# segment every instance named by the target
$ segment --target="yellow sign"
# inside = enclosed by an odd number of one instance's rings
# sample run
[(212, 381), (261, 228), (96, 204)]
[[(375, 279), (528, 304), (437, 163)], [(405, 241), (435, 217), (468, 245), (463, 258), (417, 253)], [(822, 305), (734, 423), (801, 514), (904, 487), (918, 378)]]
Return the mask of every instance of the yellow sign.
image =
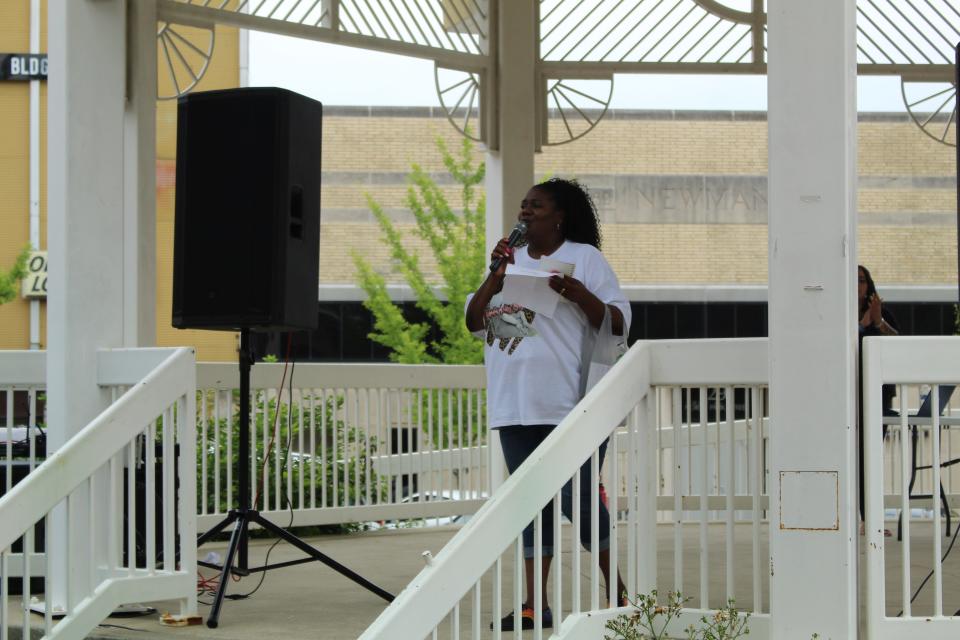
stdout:
[(47, 294), (47, 251), (35, 251), (30, 254), (27, 266), (27, 275), (22, 281), (22, 296), (26, 298), (44, 298)]

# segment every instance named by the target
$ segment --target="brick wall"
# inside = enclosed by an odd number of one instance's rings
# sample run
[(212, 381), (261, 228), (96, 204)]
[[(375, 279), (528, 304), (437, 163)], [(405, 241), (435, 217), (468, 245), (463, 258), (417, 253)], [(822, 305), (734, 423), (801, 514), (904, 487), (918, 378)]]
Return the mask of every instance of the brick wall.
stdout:
[[(763, 113), (617, 111), (609, 113), (593, 132), (571, 144), (545, 148), (536, 158), (537, 175), (577, 176), (594, 190), (604, 224), (605, 252), (624, 284), (761, 284), (767, 281), (766, 177), (767, 163), (767, 126)], [(904, 114), (861, 114), (859, 129), (859, 256), (882, 284), (947, 284), (956, 282), (956, 172), (954, 150), (927, 138)], [(448, 182), (435, 141), (441, 137), (451, 149), (460, 144), (455, 132), (436, 110), (332, 108), (325, 119), (323, 204), (324, 218), (321, 242), (321, 283), (353, 283), (352, 248), (363, 254), (394, 283), (403, 281), (390, 270), (389, 257), (365, 204), (367, 194), (381, 204), (405, 234), (413, 228), (405, 208), (405, 173), (414, 161), (439, 179), (450, 203), (459, 203), (456, 187)], [(411, 246), (419, 247), (424, 270), (435, 278), (436, 270), (423, 243), (411, 238)], [(484, 157), (479, 149), (475, 150), (477, 162)]]

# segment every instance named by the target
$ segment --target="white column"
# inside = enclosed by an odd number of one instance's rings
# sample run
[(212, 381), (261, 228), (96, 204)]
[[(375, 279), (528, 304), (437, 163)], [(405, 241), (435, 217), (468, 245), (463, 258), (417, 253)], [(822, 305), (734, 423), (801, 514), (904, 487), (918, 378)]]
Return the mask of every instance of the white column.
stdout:
[(129, 61), (126, 110), (124, 124), (124, 149), (123, 330), (123, 347), (146, 347), (155, 345), (156, 337), (156, 90), (157, 83), (156, 8), (155, 2), (130, 2), (129, 37)]
[[(124, 205), (124, 103), (127, 6), (125, 0), (49, 0), (48, 158), (49, 256), (47, 388), (48, 394), (48, 448), (56, 450), (104, 408), (108, 399), (97, 385), (96, 351), (100, 348), (121, 346), (123, 333)], [(82, 496), (68, 524), (63, 508), (55, 512), (48, 535), (53, 589), (47, 605), (72, 607), (88, 587), (89, 560), (85, 557), (87, 509)], [(63, 551), (70, 547), (69, 564)], [(70, 585), (70, 603), (67, 599), (67, 580)]]
[(516, 223), (520, 202), (534, 181), (535, 126), (537, 42), (536, 5), (534, 0), (502, 0), (491, 4), (492, 12), (491, 21), (496, 20), (496, 40), (490, 44), (496, 47), (496, 69), (491, 81), (495, 97), (493, 106), (498, 112), (497, 150), (488, 150), (486, 156), (486, 189), (487, 205), (486, 226), (487, 248), (491, 249)]
[(846, 638), (857, 638), (857, 547), (855, 334), (856, 182), (855, 0), (770, 0), (768, 17), (769, 201), (770, 469), (769, 481), (771, 625), (773, 639)]
[[(491, 84), (494, 96), (491, 106), (497, 111), (497, 130), (490, 134), (496, 138), (495, 149), (488, 149), (486, 155), (486, 238), (487, 256), (499, 239), (505, 236), (516, 223), (520, 202), (534, 181), (536, 71), (539, 33), (536, 20), (537, 12), (535, 0), (494, 0), (490, 5), (493, 54), (496, 62)], [(498, 437), (490, 437), (491, 490), (497, 488), (507, 474)]]
[[(41, 243), (40, 230), (40, 188), (41, 168), (40, 135), (41, 117), (40, 90), (41, 80), (35, 79), (30, 81), (29, 124), (29, 234), (31, 248), (36, 251), (42, 250), (45, 243)], [(41, 0), (30, 0), (30, 53), (39, 55), (41, 40)], [(40, 300), (34, 298), (30, 300), (29, 330), (30, 350), (36, 350), (41, 348), (40, 324), (41, 306)]]

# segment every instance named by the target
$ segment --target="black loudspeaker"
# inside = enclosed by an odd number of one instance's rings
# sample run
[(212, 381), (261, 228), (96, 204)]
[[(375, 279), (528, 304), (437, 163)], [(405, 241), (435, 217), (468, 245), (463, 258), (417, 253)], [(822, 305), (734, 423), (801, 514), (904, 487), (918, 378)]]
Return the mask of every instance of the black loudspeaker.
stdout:
[(172, 323), (174, 327), (228, 330), (251, 328), (278, 330), (316, 328), (318, 324), (318, 303), (322, 103), (286, 90), (274, 88), (243, 88), (187, 94), (178, 101), (173, 297)]

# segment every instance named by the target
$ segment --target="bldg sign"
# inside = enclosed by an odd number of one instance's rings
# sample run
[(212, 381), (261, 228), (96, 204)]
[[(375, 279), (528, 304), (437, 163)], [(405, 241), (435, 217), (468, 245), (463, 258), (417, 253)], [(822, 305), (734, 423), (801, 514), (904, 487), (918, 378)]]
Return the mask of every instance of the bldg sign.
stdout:
[(22, 281), (22, 296), (26, 298), (45, 298), (47, 295), (47, 251), (35, 251), (30, 253), (27, 265), (27, 275)]
[(0, 81), (13, 81), (46, 80), (48, 65), (47, 54), (0, 53)]

